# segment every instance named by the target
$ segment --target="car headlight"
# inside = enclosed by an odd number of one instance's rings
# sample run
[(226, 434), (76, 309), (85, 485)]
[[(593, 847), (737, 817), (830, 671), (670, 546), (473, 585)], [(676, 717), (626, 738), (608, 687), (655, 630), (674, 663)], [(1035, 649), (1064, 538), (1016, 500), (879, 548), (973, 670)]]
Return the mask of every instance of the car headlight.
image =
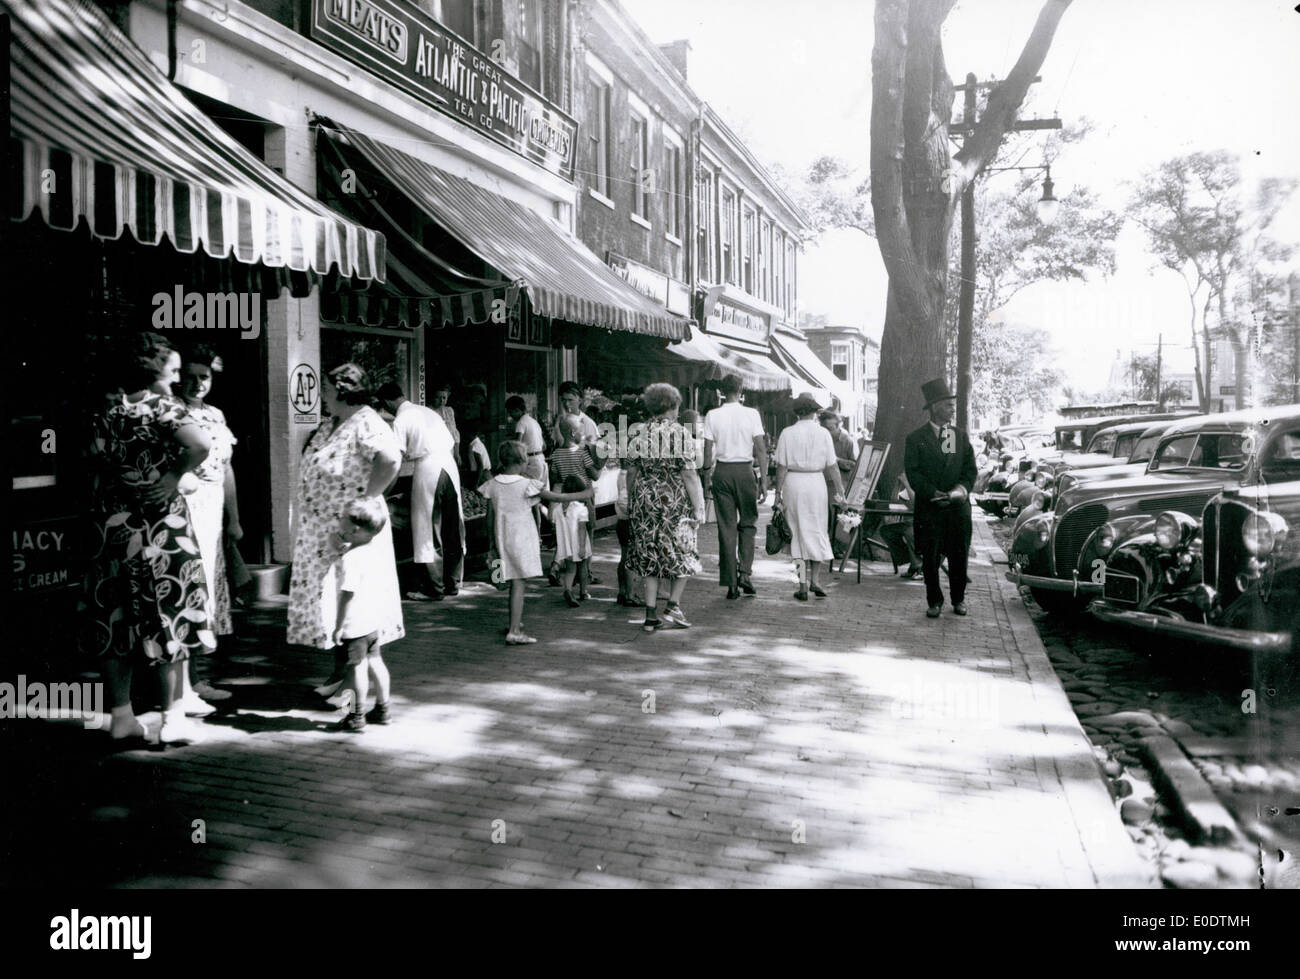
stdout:
[(1053, 485), (1055, 480), (1053, 475), (1049, 472), (1045, 471), (1040, 471), (1035, 478), (1036, 485), (1041, 489), (1048, 489)]
[(1038, 491), (1033, 494), (1032, 501), (1032, 506), (1036, 507), (1041, 510), (1046, 510), (1048, 499), (1045, 493)]
[(1288, 530), (1286, 522), (1278, 515), (1267, 512), (1258, 512), (1250, 515), (1243, 524), (1242, 533), (1244, 546), (1252, 556), (1267, 556), (1280, 544), (1285, 540)]
[(1037, 539), (1040, 547), (1047, 545), (1050, 540), (1050, 526), (1045, 523), (1036, 528)]
[(1154, 535), (1158, 546), (1164, 550), (1172, 550), (1181, 542), (1182, 534), (1182, 527), (1176, 515), (1167, 511), (1160, 514), (1157, 518)]
[(1050, 516), (1036, 515), (1027, 520), (1017, 528), (1015, 536), (1014, 551), (1024, 554), (1031, 554), (1046, 547), (1050, 543), (1052, 522)]
[(1115, 545), (1117, 537), (1117, 532), (1115, 527), (1111, 523), (1106, 523), (1098, 530), (1095, 544), (1096, 550), (1099, 556), (1104, 557), (1110, 553)]

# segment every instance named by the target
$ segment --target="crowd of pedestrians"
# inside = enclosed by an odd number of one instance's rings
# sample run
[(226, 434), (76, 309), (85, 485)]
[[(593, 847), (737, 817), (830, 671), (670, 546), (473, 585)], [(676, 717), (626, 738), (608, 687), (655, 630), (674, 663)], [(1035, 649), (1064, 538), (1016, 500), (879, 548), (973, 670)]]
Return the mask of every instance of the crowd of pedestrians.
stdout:
[[(854, 442), (808, 394), (793, 400), (794, 423), (782, 430), (769, 460), (769, 440), (758, 411), (744, 404), (740, 379), (729, 375), (720, 385), (722, 402), (700, 420), (670, 383), (650, 384), (613, 435), (583, 411), (581, 388), (570, 382), (560, 388), (561, 410), (549, 434), (518, 395), (506, 400), (507, 432), (493, 459), (474, 420), (467, 423), (467, 472), (487, 505), (490, 580), (508, 594), (505, 643), (535, 644), (524, 623), (527, 581), (543, 577), (542, 504), (556, 537), (549, 576), (570, 608), (590, 598), (596, 486), (608, 470), (617, 470), (618, 604), (644, 608), (643, 631), (692, 627), (684, 603), (688, 582), (701, 572), (698, 535), (712, 497), (719, 545), (718, 583), (730, 601), (754, 593), (753, 568), (758, 507), (774, 465), (774, 502), (789, 529), (788, 553), (800, 570), (796, 600), (826, 599), (821, 569), (834, 558), (832, 504), (841, 504), (856, 463)], [(132, 665), (139, 653), (158, 670), (162, 742), (191, 741), (197, 733), (190, 718), (207, 714), (226, 693), (212, 686), (201, 667), (231, 625), (231, 579), (248, 581), (234, 545), (241, 536), (232, 462), (235, 439), (220, 410), (205, 403), (222, 361), (202, 346), (182, 357), (163, 336), (145, 333), (133, 338), (115, 380), (120, 388), (96, 418), (94, 498), (101, 542), (85, 593), (87, 631), (113, 691), (112, 738), (123, 740), (143, 737), (131, 700)], [(334, 654), (332, 676), (317, 691), (351, 705), (337, 728), (353, 732), (389, 720), (391, 685), (381, 649), (405, 634), (392, 519), (384, 493), (407, 478), (413, 565), (428, 576), (423, 589), (405, 597), (436, 599), (459, 592), (464, 574), (466, 541), (458, 430), (446, 387), (437, 389), (432, 408), (415, 404), (391, 381), (373, 388), (364, 368), (350, 362), (329, 369), (322, 396), (325, 419), (303, 448), (293, 518), (287, 642)], [(910, 437), (897, 496), (917, 491), (916, 530), (897, 518), (883, 530), (896, 554), (905, 553), (908, 576), (925, 571), (929, 615), (943, 602), (936, 583), (940, 551), (954, 572), (964, 572), (970, 519), (961, 520), (966, 454), (951, 452), (941, 390), (926, 388), (936, 418)], [(953, 609), (963, 615), (962, 574), (953, 576)]]

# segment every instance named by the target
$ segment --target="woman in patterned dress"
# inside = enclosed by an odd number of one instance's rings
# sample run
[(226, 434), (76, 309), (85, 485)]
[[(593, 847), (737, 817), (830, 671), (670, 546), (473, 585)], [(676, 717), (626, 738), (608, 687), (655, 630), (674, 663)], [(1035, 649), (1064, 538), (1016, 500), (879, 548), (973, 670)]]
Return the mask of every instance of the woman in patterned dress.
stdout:
[(186, 658), (216, 645), (206, 616), (207, 597), (202, 564), (183, 494), (198, 486), (191, 471), (205, 460), (211, 447), (207, 436), (170, 392), (179, 375), (180, 357), (163, 336), (145, 332), (129, 339), (119, 377), (126, 392), (108, 396), (105, 408), (94, 418), (92, 507), (99, 532), (98, 547), (91, 560), (82, 610), (86, 615), (86, 644), (99, 656), (112, 693), (111, 737), (118, 740), (144, 737), (144, 728), (135, 717), (131, 705), (132, 658), (142, 652), (146, 660), (160, 671), (163, 717), (158, 738), (164, 742), (192, 741), (198, 732), (186, 719), (180, 702)]
[[(232, 634), (230, 591), (226, 570), (223, 534), (236, 542), (243, 536), (238, 517), (235, 484), (231, 461), (236, 440), (227, 425), (222, 410), (205, 403), (216, 373), (222, 370), (221, 360), (209, 346), (197, 346), (186, 355), (182, 363), (180, 392), (190, 418), (207, 433), (212, 447), (208, 456), (194, 472), (199, 480), (199, 489), (185, 497), (202, 560), (208, 593), (207, 609), (212, 631), (218, 637)], [(186, 699), (193, 712), (207, 713), (214, 709), (198, 700), (219, 701), (230, 698), (229, 692), (213, 688), (207, 679), (206, 657), (195, 656), (190, 665), (193, 688), (186, 691)]]
[(667, 596), (663, 618), (682, 628), (690, 625), (679, 605), (688, 577), (700, 571), (696, 528), (704, 517), (703, 493), (696, 470), (687, 466), (694, 459), (694, 444), (677, 418), (682, 396), (671, 384), (657, 383), (646, 388), (643, 398), (649, 420), (640, 436), (630, 439), (627, 485), (631, 537), (626, 562), (628, 572), (644, 578), (646, 615), (643, 629), (650, 633), (663, 626), (656, 609), (661, 578), (667, 581)]
[[(323, 404), (330, 416), (312, 435), (302, 455), (299, 486), (293, 513), (295, 526), (287, 642), (324, 650), (336, 648), (331, 638), (336, 626), (337, 601), (336, 566), (340, 554), (336, 536), (342, 511), (351, 500), (365, 496), (380, 498), (401, 467), (401, 446), (395, 433), (370, 405), (371, 398), (366, 371), (354, 364), (343, 364), (329, 372), (322, 393)], [(379, 640), (381, 646), (405, 636), (390, 519), (368, 545), (381, 551), (374, 564), (383, 569), (384, 580), (375, 586), (381, 598)], [(342, 670), (336, 661), (335, 675), (342, 676)]]

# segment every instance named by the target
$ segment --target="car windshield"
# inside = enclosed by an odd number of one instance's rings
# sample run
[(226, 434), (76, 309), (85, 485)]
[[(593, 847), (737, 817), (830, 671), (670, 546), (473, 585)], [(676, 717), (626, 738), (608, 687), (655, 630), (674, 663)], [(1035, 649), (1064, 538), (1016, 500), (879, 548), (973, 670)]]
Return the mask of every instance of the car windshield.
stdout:
[(1110, 454), (1115, 444), (1117, 435), (1116, 431), (1103, 431), (1096, 434), (1093, 438), (1088, 448), (1089, 453)]
[(1279, 436), (1269, 447), (1261, 467), (1262, 476), (1266, 482), (1279, 482), (1300, 479), (1300, 431), (1288, 431)]
[(1243, 433), (1192, 433), (1174, 437), (1161, 445), (1150, 467), (1155, 470), (1191, 468), (1238, 471), (1244, 468), (1248, 459), (1245, 450), (1247, 436)]
[(1002, 450), (1005, 452), (1020, 452), (1025, 450), (1025, 444), (1022, 438), (1013, 435), (1004, 435), (1002, 438)]
[(1137, 440), (1139, 433), (1134, 432), (1117, 437), (1111, 453), (1113, 457), (1121, 459), (1127, 459), (1133, 447)]
[(1160, 437), (1159, 433), (1141, 438), (1136, 442), (1127, 460), (1131, 463), (1140, 463), (1149, 462)]
[(1072, 451), (1081, 452), (1084, 448), (1083, 444), (1084, 428), (1060, 429), (1056, 432), (1057, 448), (1062, 451)]

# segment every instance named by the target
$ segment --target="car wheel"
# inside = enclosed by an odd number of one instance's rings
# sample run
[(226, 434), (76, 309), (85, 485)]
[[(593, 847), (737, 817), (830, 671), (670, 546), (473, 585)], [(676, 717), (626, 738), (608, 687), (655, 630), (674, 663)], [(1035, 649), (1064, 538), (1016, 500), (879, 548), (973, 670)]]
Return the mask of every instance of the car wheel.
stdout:
[(1088, 599), (1065, 592), (1031, 588), (1031, 594), (1037, 604), (1046, 612), (1050, 614), (1063, 617), (1076, 616), (1084, 612), (1088, 604)]

